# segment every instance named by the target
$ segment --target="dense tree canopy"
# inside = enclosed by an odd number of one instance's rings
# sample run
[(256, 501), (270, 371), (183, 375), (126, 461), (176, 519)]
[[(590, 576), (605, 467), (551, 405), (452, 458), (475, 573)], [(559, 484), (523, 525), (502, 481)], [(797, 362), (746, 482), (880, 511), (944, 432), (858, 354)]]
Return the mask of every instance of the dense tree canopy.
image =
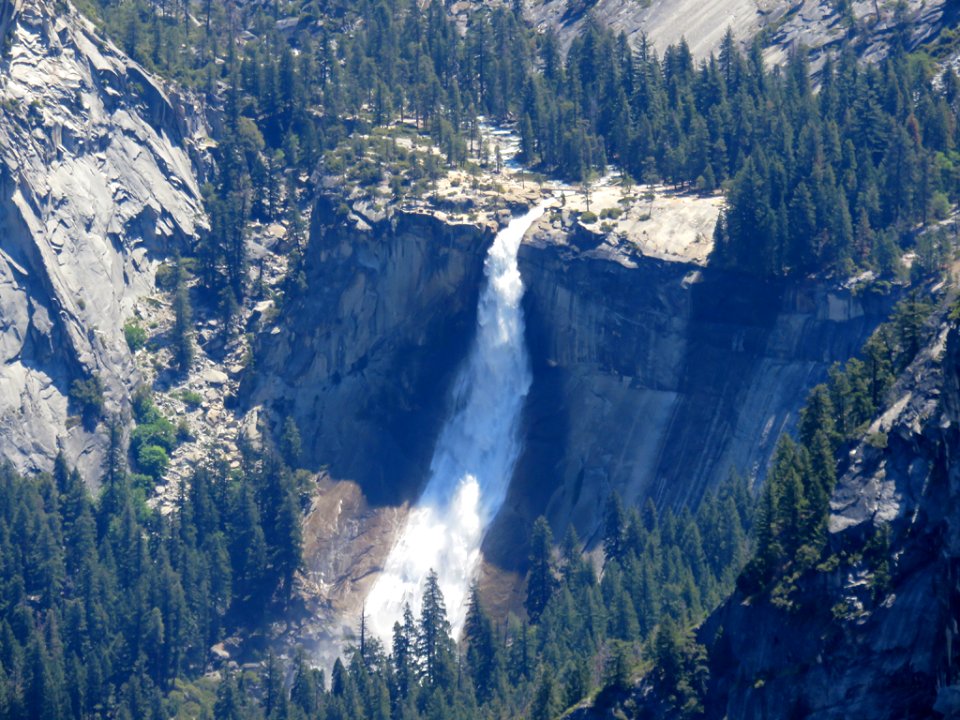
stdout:
[[(439, 0), (422, 7), (413, 0), (362, 0), (358, 2), (277, 2), (268, 10), (256, 4), (165, 2), (157, 10), (146, 0), (98, 0), (100, 16), (133, 56), (159, 72), (193, 85), (224, 112), (216, 150), (217, 174), (205, 191), (213, 229), (196, 250), (202, 281), (229, 315), (246, 293), (246, 221), (281, 219), (295, 211), (297, 178), (324, 163), (335, 173), (345, 160), (333, 150), (353, 143), (352, 163), (364, 156), (362, 137), (372, 128), (407, 120), (431, 137), (452, 166), (493, 152), (479, 147), (478, 119), (517, 123), (526, 164), (579, 181), (614, 164), (638, 182), (669, 182), (709, 192), (726, 187), (728, 207), (716, 229), (717, 261), (756, 274), (847, 272), (857, 267), (892, 273), (902, 246), (911, 242), (917, 225), (942, 217), (960, 196), (957, 145), (960, 81), (950, 68), (937, 83), (935, 66), (925, 56), (906, 54), (900, 34), (894, 36), (889, 56), (877, 65), (862, 64), (848, 47), (822, 66), (815, 89), (803, 49), (795, 50), (784, 67), (767, 68), (756, 42), (745, 54), (729, 31), (715, 56), (697, 61), (684, 42), (658, 50), (644, 38), (633, 44), (589, 20), (564, 57), (552, 32), (534, 32), (507, 4), (474, 11), (462, 33)], [(382, 160), (368, 167), (370, 183), (384, 181), (389, 171)]]
[(264, 612), (282, 596), (290, 581), (290, 567), (299, 565), (299, 509), (292, 530), (273, 518), (273, 494), (284, 491), (286, 470), (249, 458), (253, 473), (228, 473), (220, 467), (198, 469), (169, 514), (149, 509), (124, 469), (113, 467), (105, 474), (100, 501), (92, 500), (82, 477), (58, 457), (53, 474), (27, 479), (0, 465), (0, 713), (0, 717), (37, 719), (107, 717), (164, 718), (163, 700), (178, 678), (196, 677), (205, 672), (211, 659), (210, 648), (232, 629), (262, 621)]

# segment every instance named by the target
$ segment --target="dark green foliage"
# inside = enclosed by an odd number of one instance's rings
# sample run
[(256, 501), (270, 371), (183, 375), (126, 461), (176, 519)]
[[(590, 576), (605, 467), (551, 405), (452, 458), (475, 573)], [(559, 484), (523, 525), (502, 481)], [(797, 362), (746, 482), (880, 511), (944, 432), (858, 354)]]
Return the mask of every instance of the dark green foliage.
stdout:
[(132, 400), (134, 418), (136, 425), (130, 436), (130, 453), (139, 472), (151, 477), (155, 481), (161, 480), (169, 465), (169, 455), (175, 448), (178, 442), (178, 430), (157, 408), (147, 387), (141, 387), (135, 393)]
[(455, 649), (450, 634), (450, 625), (446, 615), (446, 610), (436, 573), (431, 571), (426, 580), (423, 595), (423, 606), (416, 641), (416, 645), (422, 683), (428, 689), (447, 688), (453, 683), (455, 675)]
[(79, 408), (85, 426), (91, 428), (97, 424), (102, 416), (104, 405), (104, 388), (99, 375), (94, 374), (87, 378), (74, 380), (71, 385), (69, 395), (71, 401)]
[(193, 362), (195, 352), (193, 344), (192, 331), (192, 310), (189, 293), (187, 270), (183, 259), (178, 259), (177, 266), (177, 278), (174, 290), (173, 305), (175, 318), (172, 333), (172, 348), (173, 360), (176, 368), (181, 375), (187, 375)]
[[(838, 364), (830, 370), (828, 383), (813, 388), (801, 413), (797, 441), (785, 436), (779, 442), (757, 511), (755, 554), (738, 580), (741, 590), (748, 594), (769, 591), (773, 603), (788, 610), (799, 609), (793, 596), (797, 580), (820, 561), (826, 542), (826, 524), (830, 498), (837, 479), (839, 450), (847, 443), (861, 438), (869, 423), (883, 407), (896, 376), (912, 361), (929, 336), (927, 321), (933, 306), (916, 292), (897, 305), (890, 321), (881, 326), (868, 340), (861, 353), (863, 359), (853, 358), (842, 367)], [(886, 442), (883, 436), (873, 442)]]
[[(232, 579), (241, 574), (226, 552), (236, 531), (226, 521), (250, 481), (199, 469), (171, 514), (165, 517), (133, 507), (134, 493), (122, 468), (112, 468), (102, 482), (104, 489), (98, 505), (89, 496), (82, 478), (59, 457), (53, 474), (24, 480), (7, 466), (0, 466), (0, 687), (2, 718), (24, 718), (167, 717), (164, 697), (176, 678), (196, 677), (206, 671), (209, 647), (247, 619), (234, 600)], [(221, 686), (214, 712), (223, 716), (250, 717), (243, 694), (229, 677)], [(261, 585), (258, 607), (265, 607), (282, 574), (263, 564), (274, 579)], [(303, 691), (297, 697), (306, 702)]]
[(142, 472), (150, 476), (156, 481), (161, 480), (169, 465), (169, 457), (166, 450), (162, 447), (154, 445), (141, 445), (137, 455), (137, 465)]
[(527, 592), (525, 606), (531, 622), (537, 623), (553, 592), (555, 583), (551, 560), (552, 544), (552, 534), (545, 518), (541, 517), (535, 522), (531, 538), (531, 549), (529, 559), (529, 569), (527, 577)]
[(674, 711), (673, 716), (681, 718), (700, 717), (703, 711), (703, 699), (706, 695), (709, 674), (706, 649), (695, 641), (690, 633), (683, 631), (668, 617), (658, 629), (654, 645), (655, 672), (654, 678), (659, 690), (659, 694)]
[(623, 560), (626, 548), (626, 519), (620, 497), (616, 492), (609, 496), (605, 507), (604, 518), (604, 528), (603, 547), (605, 557), (611, 560)]
[(471, 590), (469, 607), (465, 623), (463, 642), (466, 647), (466, 668), (474, 687), (477, 702), (481, 704), (491, 701), (501, 691), (504, 681), (502, 663), (502, 652), (494, 632), (493, 624), (482, 607), (476, 585)]
[(280, 453), (288, 465), (295, 468), (299, 463), (302, 450), (301, 436), (296, 422), (293, 418), (288, 416), (285, 420), (283, 426), (283, 431), (280, 440)]
[(605, 689), (610, 688), (621, 691), (628, 689), (630, 680), (630, 661), (626, 644), (621, 641), (614, 641), (609, 644), (609, 650), (604, 667), (603, 685)]
[[(109, 466), (99, 504), (92, 503), (80, 476), (59, 459), (53, 475), (26, 481), (3, 467), (0, 476), (0, 696), (11, 699), (4, 717), (26, 718), (41, 710), (53, 717), (114, 717), (163, 717), (177, 679), (197, 677), (207, 669), (209, 647), (247, 623), (260, 624), (288, 595), (301, 548), (294, 476), (279, 459), (245, 455), (241, 471), (228, 472), (219, 465), (197, 468), (170, 515), (162, 516), (135, 504), (137, 495), (119, 460)], [(645, 642), (655, 637), (658, 620), (651, 620), (646, 608), (683, 625), (702, 615), (712, 591), (734, 575), (743, 551), (743, 525), (749, 523), (749, 497), (739, 481), (705, 499), (696, 515), (625, 511), (622, 568), (611, 558), (600, 584), (572, 530), (555, 557), (546, 522), (538, 521), (531, 568), (552, 586), (536, 625), (490, 620), (474, 587), (458, 655), (435, 573), (428, 578), (419, 619), (408, 610), (395, 628), (391, 654), (370, 638), (345, 662), (335, 664), (330, 691), (301, 653), (289, 670), (269, 658), (250, 691), (246, 675), (225, 675), (207, 709), (214, 718), (240, 718), (553, 717), (599, 688), (626, 688)], [(685, 640), (681, 673), (674, 690), (683, 707), (694, 707), (703, 671)], [(158, 414), (147, 392), (136, 397), (135, 412), (143, 424), (156, 423)], [(680, 560), (698, 542), (694, 566)]]
[(126, 342), (131, 352), (135, 352), (145, 346), (147, 341), (147, 334), (145, 329), (136, 322), (130, 322), (125, 324), (123, 329)]

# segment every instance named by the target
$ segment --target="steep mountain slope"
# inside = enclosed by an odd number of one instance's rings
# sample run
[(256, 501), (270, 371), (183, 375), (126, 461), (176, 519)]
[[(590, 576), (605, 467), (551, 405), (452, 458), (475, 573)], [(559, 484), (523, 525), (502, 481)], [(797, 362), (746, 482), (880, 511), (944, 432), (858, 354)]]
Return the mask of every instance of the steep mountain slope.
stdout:
[(696, 506), (703, 494), (735, 472), (762, 479), (780, 434), (793, 428), (807, 391), (825, 378), (831, 364), (852, 356), (888, 313), (897, 293), (885, 295), (824, 282), (764, 281), (686, 262), (665, 262), (647, 257), (634, 258), (633, 268), (604, 256), (600, 238), (590, 238), (597, 248), (564, 246), (545, 234), (532, 239), (521, 252), (521, 268), (529, 286), (526, 301), (535, 379), (527, 406), (525, 448), (515, 479), (512, 512), (504, 511), (500, 526), (504, 560), (512, 556), (508, 548), (519, 539), (509, 531), (545, 512), (558, 530), (572, 522), (584, 538), (595, 538), (600, 528), (603, 504), (614, 490), (629, 504), (642, 504), (648, 496), (661, 507)]
[[(864, 430), (861, 442), (845, 446), (839, 465), (846, 469), (830, 498), (824, 548), (811, 558), (794, 557), (776, 586), (758, 586), (752, 562), (738, 581), (738, 588), (681, 647), (658, 637), (648, 650), (656, 665), (631, 689), (611, 688), (570, 715), (581, 720), (622, 716), (658, 718), (695, 717), (764, 720), (867, 718), (885, 719), (955, 717), (960, 713), (960, 687), (957, 660), (958, 556), (958, 473), (955, 456), (960, 446), (960, 332), (952, 289), (923, 332), (929, 339), (889, 392), (887, 408)], [(763, 518), (777, 515), (792, 498), (765, 494), (758, 510), (757, 542), (761, 547), (771, 536)], [(789, 542), (779, 529), (772, 537)]]
[(117, 410), (136, 373), (122, 332), (135, 299), (151, 289), (158, 260), (187, 244), (205, 222), (183, 112), (142, 69), (96, 35), (91, 25), (66, 5), (43, 1), (19, 4), (5, 0), (0, 6), (0, 30), (6, 28), (6, 51), (0, 60), (0, 259), (0, 442), (8, 458), (25, 471), (49, 467), (59, 446), (85, 470), (96, 465), (102, 440), (68, 419), (76, 410), (68, 399), (71, 382), (97, 374), (105, 386), (109, 409)]
[(825, 0), (724, 0), (712, 2), (657, 0), (533, 0), (526, 5), (527, 16), (538, 26), (556, 28), (565, 47), (571, 43), (586, 22), (594, 19), (637, 41), (643, 33), (661, 53), (668, 46), (685, 39), (694, 54), (702, 58), (717, 50), (728, 27), (740, 41), (747, 43), (759, 32), (768, 62), (780, 62), (793, 47), (804, 46), (810, 49), (815, 57), (849, 39), (863, 56), (872, 57), (881, 56), (900, 21), (906, 23), (908, 44), (913, 47), (937, 35), (956, 11), (948, 1), (910, 0), (903, 5), (903, 15), (898, 18), (895, 4), (860, 1), (848, 3), (849, 12), (843, 12), (843, 5)]
[(712, 682), (707, 704), (710, 717), (767, 718), (921, 718), (960, 713), (956, 636), (958, 537), (958, 469), (954, 458), (960, 447), (960, 335), (952, 323), (944, 325), (932, 345), (914, 362), (894, 391), (895, 401), (868, 431), (867, 440), (854, 449), (852, 465), (838, 484), (830, 505), (828, 560), (802, 579), (794, 612), (776, 608), (763, 598), (748, 598), (738, 593), (708, 621), (700, 635), (712, 644)]

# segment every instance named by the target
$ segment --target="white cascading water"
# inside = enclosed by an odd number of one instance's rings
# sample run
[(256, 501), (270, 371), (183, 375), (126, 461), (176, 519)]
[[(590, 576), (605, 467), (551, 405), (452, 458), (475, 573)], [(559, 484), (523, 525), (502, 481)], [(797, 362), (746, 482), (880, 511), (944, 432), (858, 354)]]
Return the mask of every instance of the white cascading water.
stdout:
[(520, 449), (518, 431), (522, 407), (532, 379), (524, 335), (524, 323), (521, 305), (524, 289), (517, 263), (517, 253), (525, 232), (545, 211), (544, 203), (511, 221), (495, 238), (485, 261), (486, 284), (479, 298), (476, 339), (454, 385), (452, 412), (440, 434), (430, 468), (430, 476), (422, 496), (409, 514), (405, 525), (364, 605), (372, 631), (389, 646), (394, 622), (401, 620), (404, 604), (409, 603), (415, 615), (419, 615), (423, 582), (431, 569), (436, 570), (454, 635), (458, 637), (465, 618), (467, 594), (479, 568), (480, 548), (487, 527), (503, 503)]

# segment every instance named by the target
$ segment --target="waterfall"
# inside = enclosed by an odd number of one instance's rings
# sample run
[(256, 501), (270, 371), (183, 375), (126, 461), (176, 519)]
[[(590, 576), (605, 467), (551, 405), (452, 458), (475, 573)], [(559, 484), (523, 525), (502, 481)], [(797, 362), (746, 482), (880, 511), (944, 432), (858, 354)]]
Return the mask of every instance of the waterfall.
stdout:
[(459, 634), (465, 618), (467, 594), (479, 568), (480, 549), (487, 527), (503, 503), (520, 449), (518, 434), (521, 411), (532, 379), (525, 339), (521, 304), (524, 289), (517, 263), (518, 250), (525, 232), (546, 210), (542, 203), (521, 216), (513, 219), (496, 237), (485, 258), (485, 284), (478, 303), (476, 336), (469, 354), (454, 383), (452, 409), (437, 441), (425, 490), (409, 514), (404, 527), (365, 603), (371, 630), (389, 646), (394, 622), (402, 619), (403, 605), (409, 603), (415, 615), (419, 615), (423, 582), (431, 568), (437, 572), (455, 639)]

